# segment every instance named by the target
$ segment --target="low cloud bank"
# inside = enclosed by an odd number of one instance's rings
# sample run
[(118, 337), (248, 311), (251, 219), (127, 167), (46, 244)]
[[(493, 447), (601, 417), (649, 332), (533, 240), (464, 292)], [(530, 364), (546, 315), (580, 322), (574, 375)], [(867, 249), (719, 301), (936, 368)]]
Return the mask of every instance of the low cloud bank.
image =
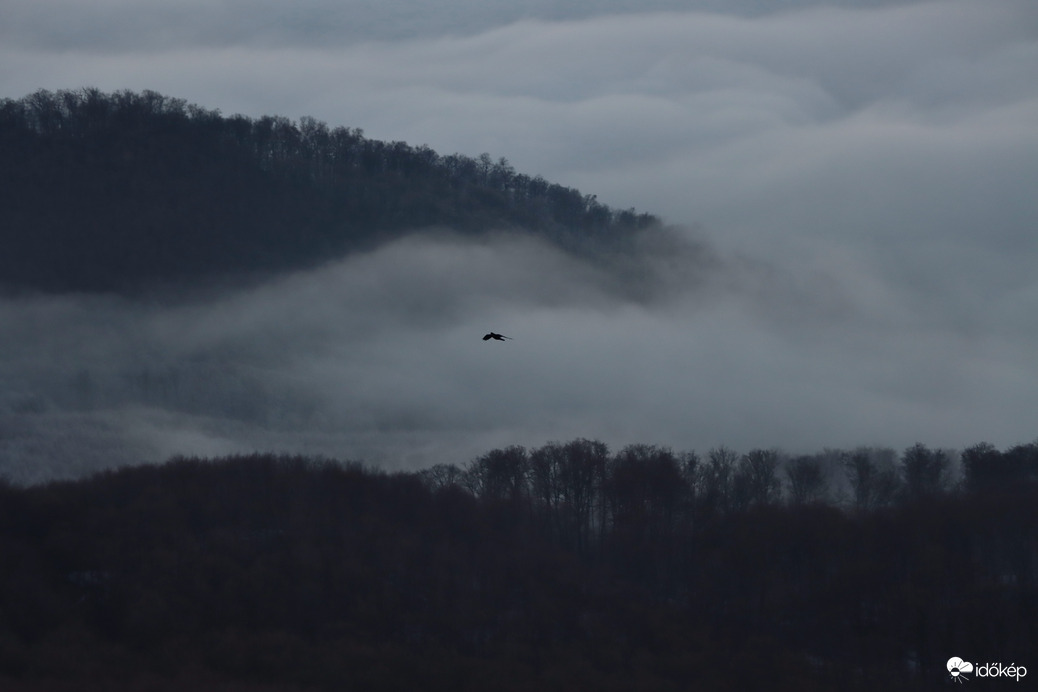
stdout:
[[(690, 231), (671, 229), (632, 255), (594, 266), (530, 238), (504, 234), (480, 240), (443, 233), (418, 234), (371, 252), (255, 286), (162, 305), (98, 297), (72, 296), (7, 299), (0, 306), (8, 337), (0, 348), (0, 473), (22, 483), (81, 474), (107, 466), (160, 461), (176, 454), (213, 455), (256, 450), (298, 452), (364, 461), (394, 469), (463, 462), (492, 447), (589, 437), (617, 445), (645, 441), (702, 451), (711, 446), (778, 446), (794, 452), (860, 444), (961, 446), (985, 439), (1003, 446), (1029, 440), (1038, 387), (1024, 352), (989, 350), (882, 301), (896, 299), (877, 290), (862, 296), (852, 274), (829, 266), (794, 275), (764, 260), (719, 253)], [(503, 343), (480, 340), (490, 329), (514, 338)]]

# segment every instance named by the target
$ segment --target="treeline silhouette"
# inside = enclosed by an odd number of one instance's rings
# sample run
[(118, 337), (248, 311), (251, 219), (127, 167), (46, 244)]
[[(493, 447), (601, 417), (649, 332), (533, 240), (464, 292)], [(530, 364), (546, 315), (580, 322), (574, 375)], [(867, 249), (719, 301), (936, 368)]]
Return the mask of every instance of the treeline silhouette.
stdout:
[(505, 158), (440, 155), (428, 147), (367, 139), (358, 128), (334, 127), (307, 117), (297, 122), (281, 117), (229, 116), (150, 91), (105, 93), (95, 89), (38, 93), (0, 101), (0, 276), (7, 289), (122, 291), (162, 283), (299, 268), (355, 250), (369, 248), (410, 231), (439, 225), (470, 233), (517, 228), (538, 234), (571, 251), (586, 252), (625, 242), (635, 232), (658, 224), (656, 217), (631, 210), (615, 210), (574, 189), (516, 172)]
[[(0, 688), (12, 690), (174, 689), (347, 690), (748, 690), (913, 690), (944, 686), (948, 657), (1028, 665), (1038, 646), (1038, 445), (1023, 445), (1004, 451), (980, 444), (962, 452), (963, 478), (951, 482), (948, 454), (918, 444), (897, 455), (873, 448), (788, 459), (771, 450), (713, 449), (705, 456), (636, 444), (612, 453), (602, 442), (580, 439), (529, 450), (516, 446), (490, 451), (464, 466), (441, 465), (416, 473), (387, 474), (357, 464), (272, 455), (175, 459), (163, 465), (111, 470), (83, 480), (26, 487), (0, 483)], [(833, 491), (834, 472), (842, 474), (848, 492)]]

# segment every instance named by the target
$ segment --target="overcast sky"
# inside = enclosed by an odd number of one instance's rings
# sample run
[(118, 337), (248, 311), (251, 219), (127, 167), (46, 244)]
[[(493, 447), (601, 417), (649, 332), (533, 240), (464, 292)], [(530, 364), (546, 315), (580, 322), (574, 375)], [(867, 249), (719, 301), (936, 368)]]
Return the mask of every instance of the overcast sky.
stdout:
[[(407, 468), (440, 461), (464, 462), (488, 447), (590, 437), (611, 443), (650, 442), (685, 449), (779, 447), (793, 453), (859, 445), (959, 447), (985, 440), (1004, 447), (1038, 438), (1038, 5), (1032, 0), (843, 1), (775, 0), (555, 0), (323, 0), (291, 3), (260, 0), (0, 0), (0, 97), (18, 98), (41, 88), (151, 89), (230, 114), (308, 116), (441, 151), (508, 158), (516, 170), (578, 188), (613, 206), (655, 212), (680, 229), (689, 246), (677, 253), (663, 249), (623, 274), (655, 288), (639, 291), (533, 243), (503, 237), (474, 244), (448, 236), (411, 240), (258, 288), (164, 310), (78, 296), (3, 302), (0, 472), (28, 479), (107, 463), (258, 449), (314, 452)], [(176, 381), (176, 395), (147, 394), (142, 372)], [(505, 344), (479, 341), (490, 329), (515, 337)]]

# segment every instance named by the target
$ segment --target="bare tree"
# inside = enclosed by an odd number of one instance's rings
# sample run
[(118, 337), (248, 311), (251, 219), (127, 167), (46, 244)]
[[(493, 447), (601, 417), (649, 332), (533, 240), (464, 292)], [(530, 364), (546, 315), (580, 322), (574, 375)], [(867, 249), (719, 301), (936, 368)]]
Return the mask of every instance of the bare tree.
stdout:
[(867, 511), (890, 504), (894, 499), (899, 487), (899, 481), (894, 461), (894, 450), (863, 447), (855, 450), (848, 455), (845, 468), (854, 496), (854, 507), (861, 511)]
[(418, 473), (418, 477), (424, 484), (433, 489), (438, 489), (458, 486), (462, 484), (464, 476), (464, 472), (457, 466), (453, 464), (443, 464), (441, 463), (425, 469)]
[(820, 461), (817, 457), (809, 456), (800, 456), (790, 461), (785, 470), (788, 482), (790, 503), (794, 505), (802, 505), (820, 503), (825, 499), (828, 488), (824, 472)]
[(526, 497), (528, 493), (527, 479), (529, 467), (526, 449), (521, 446), (514, 445), (503, 449), (496, 449), (486, 453), (474, 460), (465, 471), (464, 482), (471, 492), (480, 498), (517, 501)]
[(669, 448), (639, 444), (627, 446), (619, 452), (611, 462), (608, 477), (607, 494), (614, 523), (643, 534), (646, 538), (653, 539), (670, 530), (673, 526), (684, 497), (687, 493), (683, 475), (677, 458)]
[(609, 448), (602, 442), (583, 439), (578, 439), (564, 445), (552, 442), (532, 452), (529, 465), (532, 494), (556, 536), (566, 545), (581, 549), (588, 545), (594, 528), (602, 525), (602, 512), (599, 503)]
[(918, 443), (906, 449), (902, 456), (901, 469), (904, 482), (904, 490), (909, 500), (917, 500), (936, 495), (945, 489), (950, 462), (947, 454), (940, 450), (932, 450), (922, 443)]
[(722, 446), (708, 450), (706, 463), (702, 465), (699, 475), (699, 488), (697, 504), (707, 516), (726, 512), (730, 509), (732, 500), (732, 483), (737, 456), (735, 452), (729, 448)]
[(734, 477), (735, 504), (738, 509), (756, 505), (774, 504), (778, 500), (781, 486), (778, 475), (778, 467), (780, 456), (777, 450), (754, 449), (741, 458)]

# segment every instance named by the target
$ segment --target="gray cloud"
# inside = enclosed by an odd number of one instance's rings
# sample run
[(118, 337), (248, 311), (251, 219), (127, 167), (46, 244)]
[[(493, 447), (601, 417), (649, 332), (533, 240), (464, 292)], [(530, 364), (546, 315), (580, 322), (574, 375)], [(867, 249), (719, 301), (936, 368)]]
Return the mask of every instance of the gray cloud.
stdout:
[[(637, 206), (699, 231), (690, 250), (620, 267), (621, 282), (536, 245), (504, 239), (475, 245), (449, 237), (407, 242), (254, 290), (160, 310), (83, 298), (4, 303), (4, 360), (8, 415), (33, 418), (21, 428), (6, 418), (5, 461), (33, 459), (31, 441), (52, 440), (44, 456), (60, 456), (58, 439), (118, 440), (124, 457), (259, 447), (300, 449), (407, 465), (464, 456), (489, 446), (579, 435), (695, 447), (777, 445), (806, 450), (860, 444), (1012, 444), (1033, 439), (1038, 341), (1038, 282), (1035, 278), (1038, 154), (1038, 11), (1030, 0), (869, 3), (802, 2), (598, 3), (511, 2), (367, 3), (256, 4), (114, 1), (102, 4), (6, 3), (0, 23), (0, 94), (16, 98), (41, 87), (151, 88), (230, 113), (304, 115), (362, 128), (372, 137), (428, 144), (440, 151), (506, 156), (518, 170), (581, 188), (614, 207)], [(520, 337), (499, 349), (470, 340), (490, 328)], [(149, 395), (132, 379), (145, 370), (160, 378)]]
[[(709, 253), (699, 244), (672, 240), (623, 272), (657, 277), (632, 293), (613, 277), (529, 239), (504, 236), (480, 242), (432, 233), (264, 285), (165, 307), (74, 296), (9, 300), (0, 307), (9, 333), (0, 374), (6, 395), (0, 409), (0, 471), (21, 481), (72, 474), (111, 464), (160, 460), (176, 453), (216, 454), (262, 449), (365, 459), (394, 469), (466, 460), (489, 447), (588, 436), (619, 445), (643, 439), (682, 448), (782, 446), (794, 452), (873, 442), (905, 446), (918, 439), (959, 446), (984, 438), (1009, 443), (1029, 425), (1038, 387), (1021, 355), (929, 333), (859, 299), (841, 276), (792, 274), (759, 260)], [(503, 344), (483, 342), (479, 337), (491, 328), (516, 338)], [(1010, 408), (991, 406), (1001, 396)]]
[(433, 4), (419, 0), (317, 0), (288, 4), (272, 0), (99, 0), (88, 5), (70, 0), (9, 0), (4, 4), (0, 37), (24, 45), (58, 49), (70, 48), (109, 51), (164, 48), (177, 45), (220, 46), (231, 43), (270, 46), (303, 45), (328, 45), (377, 40), (387, 41), (444, 35), (468, 35), (525, 19), (572, 20), (604, 15), (628, 15), (649, 12), (716, 12), (753, 16), (832, 4), (861, 8), (907, 4), (915, 0), (693, 0), (597, 0), (593, 3), (552, 0), (456, 0)]

